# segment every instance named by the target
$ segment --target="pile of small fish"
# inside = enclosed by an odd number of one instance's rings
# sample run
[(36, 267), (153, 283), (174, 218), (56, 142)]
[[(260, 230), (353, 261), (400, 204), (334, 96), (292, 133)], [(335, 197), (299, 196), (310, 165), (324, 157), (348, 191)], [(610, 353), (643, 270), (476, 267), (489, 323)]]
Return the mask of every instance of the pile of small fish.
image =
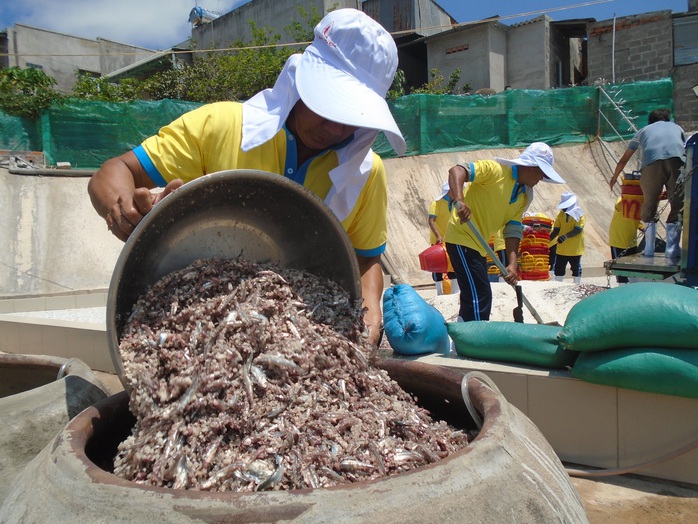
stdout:
[[(586, 298), (600, 292), (608, 289), (609, 288), (593, 284), (579, 284), (572, 287), (564, 288), (564, 293), (565, 293), (579, 300)], [(555, 287), (550, 289), (545, 290), (543, 294), (546, 298), (550, 299), (554, 298), (556, 294), (560, 293), (560, 288)]]
[(366, 342), (361, 309), (339, 285), (303, 271), (280, 268), (241, 259), (203, 259), (158, 281), (136, 304), (121, 333), (120, 354), (130, 391), (130, 410), (137, 419), (131, 435), (120, 444), (114, 465), (115, 474), (130, 481), (169, 488), (214, 491), (253, 491), (325, 487), (393, 475), (440, 460), (468, 444), (468, 434), (433, 418), (383, 370), (370, 364), (371, 348)]

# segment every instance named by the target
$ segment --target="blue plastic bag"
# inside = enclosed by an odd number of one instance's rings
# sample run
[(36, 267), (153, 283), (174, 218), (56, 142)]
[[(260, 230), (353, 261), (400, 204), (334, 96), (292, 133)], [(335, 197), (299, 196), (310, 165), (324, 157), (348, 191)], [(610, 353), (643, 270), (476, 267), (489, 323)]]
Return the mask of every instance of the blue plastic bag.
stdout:
[(408, 284), (398, 284), (387, 289), (383, 296), (383, 308), (384, 330), (386, 336), (395, 353), (406, 355), (415, 355), (431, 353), (450, 354), (450, 340), (443, 315), (434, 307), (429, 304)]

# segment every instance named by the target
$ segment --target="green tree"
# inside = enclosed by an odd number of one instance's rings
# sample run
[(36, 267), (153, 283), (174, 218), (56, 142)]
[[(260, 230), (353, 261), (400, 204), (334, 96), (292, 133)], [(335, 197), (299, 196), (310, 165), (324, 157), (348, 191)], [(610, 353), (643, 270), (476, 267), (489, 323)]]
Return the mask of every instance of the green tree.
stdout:
[(396, 71), (393, 81), (390, 88), (387, 93), (386, 99), (390, 100), (394, 100), (400, 97), (405, 95), (405, 91), (406, 77), (404, 71), (399, 68)]
[[(161, 99), (168, 98), (195, 101), (205, 103), (224, 100), (246, 100), (261, 90), (273, 86), (288, 57), (299, 50), (299, 46), (279, 46), (280, 36), (267, 27), (258, 27), (253, 21), (249, 21), (252, 37), (250, 42), (235, 41), (228, 46), (232, 51), (213, 51), (196, 54), (192, 65), (179, 70), (173, 70), (160, 73), (146, 80), (143, 87), (152, 99)], [(313, 39), (313, 28), (321, 18), (315, 8), (307, 9), (299, 5), (297, 9), (301, 21), (295, 20), (285, 29), (295, 42), (307, 42)]]
[[(412, 94), (435, 94), (439, 95), (446, 94), (458, 94), (458, 89), (457, 85), (460, 80), (461, 70), (457, 69), (451, 73), (448, 83), (444, 88), (443, 84), (445, 79), (438, 69), (435, 68), (430, 71), (430, 81), (427, 83), (419, 87), (412, 90)], [(463, 86), (464, 91), (467, 92), (470, 87), (468, 83)]]
[(77, 80), (72, 90), (72, 96), (83, 99), (88, 100), (111, 102), (127, 102), (135, 100), (140, 97), (143, 89), (143, 83), (135, 79), (129, 78), (120, 80), (116, 83), (111, 82), (110, 79), (102, 77), (94, 77), (88, 74), (84, 74), (76, 73)]
[[(299, 21), (294, 19), (290, 25), (284, 28), (294, 42), (312, 42), (314, 38), (313, 28), (321, 21), (322, 17), (315, 6), (309, 10), (302, 6), (297, 6), (296, 10), (301, 20)], [(328, 13), (337, 9), (337, 4), (333, 4)]]
[(11, 115), (27, 117), (34, 117), (50, 107), (52, 103), (63, 99), (62, 95), (52, 88), (57, 82), (42, 70), (35, 68), (29, 68), (23, 69), (17, 66), (0, 70), (0, 109)]

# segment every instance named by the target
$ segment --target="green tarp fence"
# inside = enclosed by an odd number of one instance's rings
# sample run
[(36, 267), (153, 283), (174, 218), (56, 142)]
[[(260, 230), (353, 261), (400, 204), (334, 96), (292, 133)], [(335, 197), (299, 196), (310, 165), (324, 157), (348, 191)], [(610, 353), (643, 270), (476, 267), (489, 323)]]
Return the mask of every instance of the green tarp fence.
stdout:
[[(391, 110), (407, 142), (407, 155), (413, 155), (492, 148), (521, 147), (535, 141), (544, 141), (551, 145), (584, 142), (597, 136), (609, 141), (632, 137), (634, 131), (624, 112), (638, 129), (646, 124), (649, 112), (658, 107), (673, 107), (673, 81), (668, 79), (602, 86), (607, 95), (598, 87), (577, 87), (548, 90), (509, 90), (491, 96), (471, 95), (409, 95), (390, 102)], [(36, 120), (8, 116), (0, 112), (0, 149), (44, 151), (48, 164), (67, 161), (75, 168), (85, 169), (96, 168), (107, 159), (131, 149), (170, 121), (202, 104), (168, 100), (152, 102), (113, 103), (93, 102), (72, 99), (65, 103), (54, 106)], [(373, 149), (383, 157), (395, 156), (384, 135), (380, 134)]]

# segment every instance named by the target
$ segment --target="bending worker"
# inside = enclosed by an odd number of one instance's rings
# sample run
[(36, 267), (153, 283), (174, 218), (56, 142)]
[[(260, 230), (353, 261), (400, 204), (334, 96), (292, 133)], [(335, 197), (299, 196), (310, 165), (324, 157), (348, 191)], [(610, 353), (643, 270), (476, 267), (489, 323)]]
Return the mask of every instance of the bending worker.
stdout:
[[(547, 144), (539, 142), (529, 145), (519, 157), (512, 160), (499, 158), (455, 165), (449, 171), (449, 185), (454, 194), (456, 211), (452, 215), (447, 226), (445, 238), (447, 250), (460, 287), (459, 321), (489, 320), (492, 304), (492, 292), (487, 270), (486, 250), (467, 222), (471, 220), (483, 239), (487, 239), (503, 228), (507, 257), (505, 281), (514, 286), (518, 281), (518, 258), (519, 244), (523, 234), (522, 215), (533, 200), (532, 188), (541, 180), (554, 183), (565, 183), (553, 167), (553, 152)], [(466, 182), (470, 182), (465, 195), (462, 188)]]
[[(379, 131), (383, 131), (398, 155), (405, 154), (405, 142), (384, 98), (393, 80), (398, 63), (397, 50), (392, 36), (370, 17), (355, 9), (339, 9), (326, 15), (314, 29), (315, 39), (302, 53), (289, 57), (273, 88), (264, 90), (245, 102), (221, 102), (208, 104), (183, 115), (131, 151), (105, 162), (91, 179), (88, 188), (93, 205), (114, 235), (125, 241), (140, 221), (161, 199), (184, 183), (210, 173), (234, 169), (257, 169), (285, 176), (306, 187), (322, 199), (342, 223), (354, 247), (360, 270), (365, 322), (370, 343), (377, 344), (380, 335), (383, 274), (379, 261), (387, 242), (387, 181), (383, 162), (370, 148)], [(157, 186), (166, 188), (160, 194), (150, 193)]]

